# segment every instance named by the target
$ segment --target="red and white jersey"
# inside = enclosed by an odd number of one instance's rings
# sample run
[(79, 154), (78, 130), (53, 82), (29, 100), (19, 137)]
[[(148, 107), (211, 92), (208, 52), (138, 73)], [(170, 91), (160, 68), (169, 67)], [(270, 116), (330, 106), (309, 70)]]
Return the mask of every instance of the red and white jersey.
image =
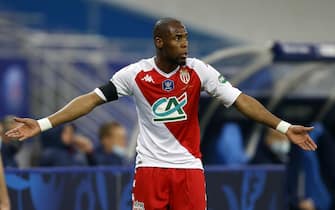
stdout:
[[(200, 143), (200, 131), (198, 117), (198, 108), (200, 93), (203, 90), (222, 101), (226, 107), (232, 105), (241, 92), (241, 91), (231, 85), (219, 72), (209, 65), (195, 58), (188, 58), (185, 66), (180, 66), (170, 73), (165, 73), (157, 67), (153, 58), (149, 58), (130, 65), (120, 70), (112, 77), (111, 81), (116, 87), (119, 96), (126, 96), (133, 95), (135, 99), (139, 122), (139, 134), (137, 142), (137, 148), (136, 167), (191, 168), (203, 169), (201, 160)], [(97, 94), (104, 98), (100, 89), (96, 89)]]

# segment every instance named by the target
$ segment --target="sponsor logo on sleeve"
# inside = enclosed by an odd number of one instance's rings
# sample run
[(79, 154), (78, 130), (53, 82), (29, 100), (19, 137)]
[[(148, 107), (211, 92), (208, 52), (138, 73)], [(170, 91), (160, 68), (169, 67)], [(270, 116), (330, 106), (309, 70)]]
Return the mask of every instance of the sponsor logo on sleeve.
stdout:
[(227, 81), (223, 75), (221, 75), (218, 77), (218, 81), (223, 84), (227, 82)]

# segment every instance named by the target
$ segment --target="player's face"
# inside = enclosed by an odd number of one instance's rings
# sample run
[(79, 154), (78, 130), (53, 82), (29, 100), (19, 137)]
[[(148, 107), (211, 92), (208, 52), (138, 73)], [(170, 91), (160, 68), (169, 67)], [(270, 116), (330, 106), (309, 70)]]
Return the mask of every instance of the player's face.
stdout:
[(73, 141), (75, 133), (75, 132), (73, 127), (69, 125), (66, 125), (63, 129), (61, 134), (61, 138), (62, 142), (66, 145), (70, 145)]
[(163, 40), (164, 44), (162, 49), (167, 60), (173, 64), (184, 65), (186, 64), (186, 60), (188, 53), (188, 38), (187, 36), (188, 34), (186, 30), (185, 26), (178, 22), (174, 22), (176, 23), (172, 23), (169, 27), (169, 31), (168, 33)]
[(114, 146), (125, 147), (126, 145), (127, 138), (126, 129), (122, 127), (113, 127), (115, 128), (111, 128), (108, 135), (102, 138), (102, 144), (104, 148), (108, 151), (111, 151)]

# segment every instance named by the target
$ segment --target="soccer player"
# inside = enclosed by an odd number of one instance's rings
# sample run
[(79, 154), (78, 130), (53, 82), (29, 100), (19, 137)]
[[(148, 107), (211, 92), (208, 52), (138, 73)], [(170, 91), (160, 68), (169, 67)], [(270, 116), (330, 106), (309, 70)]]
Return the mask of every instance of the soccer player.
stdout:
[(154, 43), (156, 48), (156, 56), (136, 62), (118, 71), (111, 79), (108, 84), (102, 86), (87, 94), (82, 95), (74, 99), (59, 111), (45, 118), (38, 120), (26, 118), (16, 118), (22, 125), (8, 132), (7, 135), (22, 140), (29, 138), (43, 131), (58, 125), (78, 118), (92, 111), (95, 107), (104, 103), (118, 99), (118, 97), (131, 95), (135, 97), (139, 121), (140, 132), (138, 137), (135, 178), (133, 188), (133, 210), (206, 210), (206, 204), (205, 181), (201, 159), (200, 146), (200, 133), (198, 121), (198, 103), (201, 91), (205, 91), (212, 96), (217, 98), (227, 107), (233, 105), (243, 114), (256, 121), (278, 130), (283, 133), (293, 142), (305, 150), (315, 150), (317, 146), (307, 133), (314, 128), (290, 124), (273, 115), (256, 100), (234, 87), (216, 70), (212, 67), (195, 58), (188, 58), (188, 34), (185, 26), (178, 20), (170, 18), (165, 18), (157, 21), (154, 27), (153, 34)]

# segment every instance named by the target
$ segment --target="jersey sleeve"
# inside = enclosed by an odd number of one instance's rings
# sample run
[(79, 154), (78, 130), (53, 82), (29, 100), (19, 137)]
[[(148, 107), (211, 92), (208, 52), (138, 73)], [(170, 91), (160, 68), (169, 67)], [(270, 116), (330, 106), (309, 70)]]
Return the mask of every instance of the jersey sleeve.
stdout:
[(133, 74), (134, 72), (135, 64), (131, 64), (123, 68), (114, 74), (110, 81), (115, 85), (117, 92), (117, 93), (119, 97), (133, 95), (133, 88), (134, 78)]
[(134, 71), (135, 64), (131, 64), (131, 65), (125, 67), (116, 72), (110, 80), (109, 83), (99, 87), (94, 90), (94, 91), (100, 98), (106, 102), (107, 102), (119, 99), (117, 98), (119, 97), (131, 95), (133, 94), (132, 83), (132, 82)]
[(241, 91), (237, 88), (233, 87), (229, 81), (214, 68), (208, 64), (206, 64), (199, 60), (197, 60), (196, 63), (202, 82), (202, 88), (210, 95), (222, 101), (225, 107), (230, 107), (241, 93)]

